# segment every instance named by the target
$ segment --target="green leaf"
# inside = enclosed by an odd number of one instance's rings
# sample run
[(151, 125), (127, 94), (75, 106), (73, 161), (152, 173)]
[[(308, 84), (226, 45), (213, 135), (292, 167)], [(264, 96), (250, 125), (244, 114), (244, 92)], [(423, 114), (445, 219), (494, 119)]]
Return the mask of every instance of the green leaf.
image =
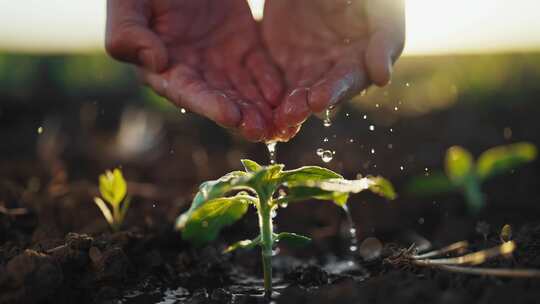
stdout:
[(274, 235), (274, 241), (277, 242), (282, 242), (288, 245), (297, 247), (304, 246), (311, 242), (311, 238), (297, 234), (293, 233), (285, 232), (283, 232), (276, 235)]
[(397, 195), (392, 184), (386, 179), (379, 176), (375, 177), (369, 177), (363, 178), (371, 181), (369, 188), (370, 191), (381, 196), (390, 200), (393, 200), (397, 198)]
[(260, 170), (263, 167), (254, 161), (247, 159), (242, 159), (241, 161), (244, 167), (246, 172), (250, 173), (251, 172), (255, 172)]
[(278, 205), (282, 201), (288, 203), (310, 200), (310, 199), (325, 200), (331, 201), (341, 207), (347, 203), (349, 195), (348, 193), (335, 192), (331, 191), (326, 191), (319, 188), (313, 187), (300, 186), (296, 186), (287, 190), (287, 195), (283, 198), (277, 201)]
[(123, 177), (122, 173), (119, 169), (115, 169), (112, 172), (108, 170), (103, 174), (99, 176), (99, 189), (102, 196), (104, 200), (108, 202), (115, 207), (119, 206), (122, 201), (125, 197), (127, 193), (127, 183)]
[(431, 173), (429, 176), (421, 176), (415, 177), (410, 180), (406, 186), (406, 191), (414, 195), (423, 196), (428, 196), (448, 193), (456, 190), (456, 185), (450, 181), (448, 177), (442, 172)]
[(478, 159), (477, 166), (477, 173), (480, 178), (485, 179), (508, 171), (529, 162), (533, 161), (537, 155), (537, 149), (533, 144), (524, 142), (504, 146), (494, 147), (482, 153)]
[(281, 183), (284, 183), (288, 186), (293, 186), (297, 184), (305, 183), (307, 181), (316, 181), (329, 179), (333, 179), (337, 178), (342, 179), (343, 177), (337, 173), (325, 168), (316, 166), (306, 166), (295, 170), (291, 170), (282, 172), (281, 177)]
[(237, 221), (247, 212), (249, 204), (253, 198), (245, 195), (237, 195), (239, 196), (224, 198), (218, 198), (205, 203), (194, 211), (189, 211), (180, 216), (176, 225), (182, 230), (182, 237), (198, 245), (214, 240), (218, 235), (221, 229), (225, 226), (230, 225)]
[(460, 184), (464, 182), (468, 175), (474, 174), (474, 160), (472, 156), (468, 151), (461, 147), (457, 146), (453, 146), (447, 150), (445, 161), (445, 168), (447, 176), (455, 183)]
[(208, 181), (201, 184), (198, 192), (195, 196), (192, 203), (190, 210), (194, 210), (198, 208), (203, 204), (208, 201), (218, 198), (222, 197), (234, 190), (251, 190), (248, 184), (251, 175), (245, 172), (241, 171), (234, 171), (216, 180)]
[(223, 253), (229, 253), (236, 250), (241, 249), (251, 249), (257, 246), (258, 245), (260, 245), (260, 241), (261, 237), (259, 235), (258, 237), (252, 240), (245, 240), (239, 241), (229, 246), (225, 249)]

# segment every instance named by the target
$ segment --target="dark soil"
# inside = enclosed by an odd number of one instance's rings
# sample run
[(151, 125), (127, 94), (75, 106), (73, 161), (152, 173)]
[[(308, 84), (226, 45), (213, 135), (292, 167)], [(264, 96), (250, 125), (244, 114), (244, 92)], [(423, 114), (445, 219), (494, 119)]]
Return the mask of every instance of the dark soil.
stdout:
[[(51, 136), (48, 125), (40, 138), (28, 123), (47, 120), (30, 115), (25, 119), (3, 121), (1, 132), (13, 142), (0, 147), (3, 157), (0, 161), (0, 303), (262, 303), (260, 252), (240, 252), (229, 255), (220, 254), (227, 244), (256, 235), (257, 222), (252, 211), (240, 222), (226, 229), (217, 241), (203, 248), (194, 248), (172, 229), (175, 217), (188, 207), (194, 191), (201, 181), (215, 178), (239, 166), (239, 158), (246, 157), (265, 162), (263, 145), (251, 145), (230, 138), (220, 129), (198, 118), (165, 120), (165, 132), (159, 143), (141, 155), (121, 158), (111, 147), (116, 134), (113, 130), (86, 127), (65, 114), (60, 132)], [(355, 220), (359, 243), (368, 237), (376, 237), (386, 245), (382, 257), (368, 262), (348, 253), (347, 226), (343, 212), (331, 204), (308, 202), (291, 205), (276, 218), (278, 229), (313, 236), (313, 243), (304, 249), (281, 248), (274, 260), (276, 293), (274, 303), (540, 303), (540, 279), (510, 279), (449, 273), (441, 270), (393, 265), (384, 262), (384, 256), (392, 253), (390, 248), (406, 248), (421, 235), (438, 248), (456, 241), (469, 240), (473, 250), (499, 245), (499, 231), (504, 224), (512, 225), (517, 249), (511, 258), (498, 258), (486, 264), (491, 267), (540, 269), (540, 168), (537, 162), (490, 181), (482, 187), (487, 196), (487, 206), (477, 215), (468, 215), (461, 195), (444, 195), (432, 198), (415, 198), (402, 191), (409, 177), (424, 173), (424, 168), (440, 168), (442, 156), (447, 147), (454, 144), (464, 145), (476, 154), (487, 148), (512, 141), (528, 140), (539, 146), (540, 140), (537, 124), (538, 104), (499, 104), (489, 109), (460, 106), (422, 117), (393, 122), (394, 136), (370, 137), (360, 113), (348, 108), (352, 118), (336, 120), (332, 132), (340, 135), (336, 158), (329, 166), (351, 178), (358, 173), (383, 175), (395, 182), (401, 198), (390, 204), (370, 194), (355, 196), (349, 204)], [(120, 164), (130, 184), (128, 188), (133, 199), (123, 232), (111, 233), (92, 200), (96, 194), (97, 174)], [(319, 122), (312, 119), (292, 143), (283, 146), (277, 158), (289, 167), (321, 163), (314, 152), (326, 135)], [(513, 137), (509, 139), (502, 136), (507, 125), (512, 127)], [(354, 136), (367, 141), (353, 145), (347, 141)], [(372, 145), (378, 151), (375, 158), (369, 152)], [(352, 269), (343, 266), (348, 260), (355, 263)], [(68, 108), (66, 113), (78, 113), (79, 109)], [(406, 173), (398, 169), (405, 163)], [(393, 150), (384, 147), (393, 143)]]

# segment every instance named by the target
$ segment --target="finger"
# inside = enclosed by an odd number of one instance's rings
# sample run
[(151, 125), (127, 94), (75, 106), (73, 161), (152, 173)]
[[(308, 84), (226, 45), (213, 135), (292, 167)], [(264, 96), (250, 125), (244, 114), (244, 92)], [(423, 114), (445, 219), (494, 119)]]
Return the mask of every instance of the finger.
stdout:
[(308, 105), (311, 111), (317, 113), (321, 112), (329, 107), (334, 105), (359, 93), (369, 86), (369, 82), (366, 76), (365, 70), (361, 61), (352, 61), (350, 62), (344, 62), (336, 64), (327, 74), (323, 79), (311, 87), (308, 101)]
[(281, 95), (284, 89), (284, 86), (282, 78), (276, 66), (272, 64), (268, 56), (261, 51), (257, 51), (247, 56), (246, 65), (253, 78), (257, 84), (264, 97), (271, 105), (275, 107), (279, 105)]
[(276, 130), (275, 134), (273, 134), (273, 137), (269, 141), (287, 142), (291, 139), (300, 131), (302, 124), (299, 124), (299, 125), (286, 128), (287, 129), (280, 130)]
[(299, 87), (309, 87), (321, 79), (328, 71), (331, 67), (331, 62), (321, 62), (319, 63), (309, 65), (302, 69), (299, 79), (296, 85)]
[(243, 98), (256, 106), (265, 119), (271, 122), (272, 116), (272, 110), (269, 105), (264, 99), (261, 94), (258, 88), (255, 84), (250, 74), (247, 70), (242, 67), (238, 66), (232, 66), (228, 68), (228, 77), (231, 81), (234, 88)]
[(283, 130), (287, 129), (292, 126), (296, 126), (303, 123), (308, 117), (312, 113), (307, 103), (309, 94), (308, 88), (298, 88), (293, 91), (286, 97), (282, 103), (276, 110), (274, 120), (276, 126), (279, 130)]
[(172, 70), (159, 74), (146, 72), (144, 75), (145, 81), (157, 92), (170, 100), (178, 106), (186, 108), (193, 112), (209, 118), (220, 125), (229, 128), (234, 128), (239, 126), (242, 120), (242, 112), (237, 103), (221, 91), (213, 88), (208, 85), (195, 70), (186, 66), (177, 66)]
[(366, 12), (371, 31), (371, 37), (368, 43), (366, 54), (366, 64), (370, 79), (378, 86), (385, 86), (390, 80), (392, 72), (392, 65), (402, 53), (405, 42), (405, 11), (404, 0), (369, 0), (366, 5)]
[(241, 123), (238, 128), (242, 136), (248, 140), (253, 142), (257, 142), (263, 140), (267, 135), (267, 123), (265, 119), (255, 105), (254, 105), (247, 101), (243, 100), (237, 100), (237, 103), (240, 107), (243, 119)]
[(119, 1), (109, 0), (107, 7), (106, 46), (107, 52), (115, 59), (140, 65), (154, 72), (161, 72), (166, 68), (168, 60), (167, 51), (163, 42), (149, 27), (147, 14), (143, 1)]

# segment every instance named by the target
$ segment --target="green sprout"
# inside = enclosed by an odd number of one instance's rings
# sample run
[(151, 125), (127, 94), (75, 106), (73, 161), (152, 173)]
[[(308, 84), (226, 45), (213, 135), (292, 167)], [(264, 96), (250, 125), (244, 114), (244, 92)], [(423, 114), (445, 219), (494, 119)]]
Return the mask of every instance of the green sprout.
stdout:
[(481, 154), (475, 162), (472, 154), (463, 148), (458, 146), (454, 146), (448, 149), (445, 158), (445, 173), (439, 172), (427, 176), (414, 178), (408, 185), (408, 192), (419, 195), (430, 195), (446, 193), (456, 191), (462, 192), (466, 200), (470, 212), (475, 213), (482, 209), (485, 204), (485, 200), (484, 195), (481, 190), (481, 184), (488, 179), (501, 174), (506, 173), (526, 163), (533, 161), (537, 155), (537, 148), (531, 143), (522, 142), (508, 145), (495, 147), (487, 150)]
[(285, 171), (284, 166), (279, 164), (266, 166), (262, 166), (251, 160), (241, 160), (246, 171), (234, 171), (216, 180), (204, 182), (195, 197), (189, 210), (181, 215), (177, 221), (177, 226), (182, 232), (183, 238), (197, 245), (201, 245), (216, 239), (221, 229), (225, 226), (230, 225), (244, 216), (250, 205), (256, 208), (258, 214), (260, 232), (258, 236), (251, 240), (242, 240), (228, 247), (223, 252), (227, 253), (239, 249), (251, 249), (260, 245), (262, 252), (265, 296), (270, 296), (272, 289), (272, 273), (271, 262), (273, 247), (279, 242), (287, 243), (291, 245), (302, 245), (309, 242), (310, 238), (293, 233), (283, 232), (274, 234), (273, 219), (278, 208), (286, 208), (289, 203), (314, 199), (331, 201), (340, 207), (345, 208), (350, 193), (357, 193), (368, 190), (387, 198), (394, 199), (396, 195), (390, 182), (381, 177), (366, 177), (355, 180), (346, 180), (340, 175), (330, 170), (315, 166), (303, 167), (295, 170)]
[(108, 223), (113, 231), (118, 231), (120, 228), (123, 222), (130, 204), (130, 200), (127, 194), (127, 184), (120, 169), (115, 169), (112, 171), (108, 170), (103, 174), (99, 176), (99, 190), (102, 198), (98, 197), (94, 197), (94, 202), (99, 208)]

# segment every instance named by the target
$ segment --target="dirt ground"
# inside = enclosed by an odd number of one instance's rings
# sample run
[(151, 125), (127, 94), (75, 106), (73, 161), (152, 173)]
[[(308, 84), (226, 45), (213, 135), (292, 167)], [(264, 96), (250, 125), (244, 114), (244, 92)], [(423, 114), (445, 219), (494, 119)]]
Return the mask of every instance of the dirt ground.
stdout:
[[(160, 143), (137, 157), (128, 157), (111, 148), (116, 137), (115, 128), (91, 128), (79, 122), (73, 127), (69, 119), (62, 120), (61, 131), (53, 134), (51, 125), (46, 125), (44, 134), (36, 134), (34, 126), (27, 123), (36, 119), (27, 113), (12, 113), (21, 118), (2, 122), (2, 135), (6, 144), (0, 164), (0, 303), (262, 303), (259, 252), (241, 252), (230, 255), (220, 254), (226, 244), (254, 236), (257, 223), (252, 211), (240, 222), (224, 230), (219, 240), (202, 248), (194, 248), (172, 230), (175, 217), (188, 207), (197, 185), (203, 180), (216, 178), (239, 166), (239, 158), (246, 157), (265, 163), (264, 146), (244, 143), (228, 136), (220, 129), (198, 118), (165, 121)], [(436, 248), (461, 240), (468, 240), (474, 250), (499, 245), (499, 231), (504, 224), (512, 225), (517, 248), (512, 257), (495, 259), (486, 265), (493, 267), (540, 269), (540, 163), (536, 162), (490, 181), (483, 186), (488, 206), (476, 215), (468, 215), (462, 197), (458, 194), (419, 198), (407, 194), (403, 187), (410, 177), (440, 168), (444, 151), (452, 144), (462, 144), (476, 154), (495, 145), (524, 140), (540, 145), (540, 135), (537, 122), (538, 104), (498, 104), (486, 110), (478, 106), (458, 106), (412, 119), (403, 118), (386, 125), (378, 125), (376, 134), (371, 134), (361, 113), (351, 108), (342, 109), (331, 129), (324, 129), (318, 119), (310, 120), (295, 141), (279, 146), (278, 160), (291, 168), (302, 165), (323, 164), (315, 152), (324, 136), (329, 138), (337, 157), (327, 166), (352, 178), (358, 173), (383, 175), (393, 181), (401, 197), (390, 203), (367, 193), (353, 197), (349, 203), (358, 233), (358, 243), (369, 237), (376, 237), (386, 246), (382, 255), (370, 262), (358, 256), (351, 257), (348, 251), (347, 223), (342, 211), (328, 203), (305, 202), (291, 205), (275, 219), (279, 231), (291, 231), (313, 236), (313, 243), (304, 249), (281, 248), (274, 260), (276, 294), (272, 302), (280, 303), (540, 303), (540, 279), (512, 279), (456, 274), (434, 269), (392, 265), (383, 261), (393, 248), (408, 248), (415, 236), (423, 236)], [(97, 175), (121, 163), (133, 201), (123, 232), (112, 234), (92, 201), (97, 192)], [(355, 262), (354, 271), (339, 270), (344, 261)]]

